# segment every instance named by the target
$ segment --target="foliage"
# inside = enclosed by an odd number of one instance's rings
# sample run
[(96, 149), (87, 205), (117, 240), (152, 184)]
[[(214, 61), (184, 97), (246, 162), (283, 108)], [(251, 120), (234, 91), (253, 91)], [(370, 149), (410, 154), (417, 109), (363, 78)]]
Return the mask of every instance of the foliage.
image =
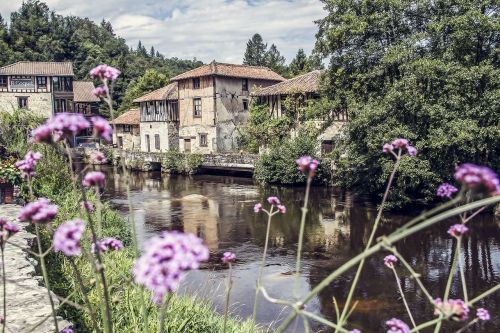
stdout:
[(243, 62), (245, 65), (258, 66), (265, 66), (266, 62), (266, 56), (267, 44), (268, 43), (264, 44), (262, 36), (256, 32), (252, 37), (247, 43)]
[(202, 155), (195, 153), (183, 153), (176, 150), (170, 150), (165, 153), (162, 164), (162, 171), (175, 174), (190, 174), (195, 173), (197, 169), (201, 166), (202, 162)]
[(9, 112), (0, 112), (0, 146), (7, 150), (8, 153), (14, 156), (21, 157), (25, 151), (27, 145), (26, 141), (32, 130), (43, 122), (43, 118), (39, 117), (24, 109), (20, 109)]
[(324, 88), (334, 109), (347, 111), (351, 120), (347, 128), (344, 144), (338, 153), (345, 157), (339, 164), (337, 178), (342, 186), (361, 189), (373, 194), (382, 194), (383, 181), (390, 171), (382, 166), (388, 162), (381, 152), (380, 142), (386, 142), (398, 137), (407, 137), (419, 150), (415, 166), (403, 166), (397, 181), (402, 186), (392, 198), (393, 204), (400, 205), (413, 200), (426, 203), (432, 200), (436, 185), (443, 180), (448, 180), (455, 164), (465, 162), (490, 165), (494, 169), (500, 169), (500, 111), (500, 78), (498, 46), (500, 34), (497, 8), (492, 1), (406, 1), (381, 1), (376, 7), (367, 2), (349, 2), (338, 0), (324, 1), (329, 15), (320, 21), (316, 50), (331, 60)]
[(304, 74), (317, 69), (322, 69), (323, 67), (321, 60), (315, 53), (308, 57), (303, 49), (299, 49), (294, 59), (293, 58), (288, 67), (288, 72), (289, 70), (288, 76), (293, 77)]
[(21, 180), (21, 175), (19, 170), (15, 165), (15, 159), (12, 158), (4, 160), (0, 160), (0, 184), (3, 180), (4, 181), (13, 185), (16, 185), (20, 184)]
[[(114, 86), (114, 97), (116, 105), (120, 105), (129, 85), (133, 79), (144, 75), (147, 69), (153, 69), (167, 77), (171, 77), (201, 65), (196, 59), (190, 60), (183, 60), (175, 58), (166, 58), (157, 52), (152, 56), (139, 50), (133, 50), (128, 47), (124, 39), (116, 36), (110, 23), (103, 20), (100, 26), (87, 18), (81, 18), (73, 16), (63, 16), (56, 14), (45, 4), (38, 0), (29, 0), (23, 2), (19, 10), (11, 14), (10, 26), (7, 30), (4, 20), (0, 19), (0, 66), (17, 61), (27, 60), (32, 61), (73, 61), (76, 79), (89, 79), (88, 71), (99, 64), (106, 63), (120, 69), (122, 73)], [(102, 112), (107, 115), (107, 111), (103, 108)]]

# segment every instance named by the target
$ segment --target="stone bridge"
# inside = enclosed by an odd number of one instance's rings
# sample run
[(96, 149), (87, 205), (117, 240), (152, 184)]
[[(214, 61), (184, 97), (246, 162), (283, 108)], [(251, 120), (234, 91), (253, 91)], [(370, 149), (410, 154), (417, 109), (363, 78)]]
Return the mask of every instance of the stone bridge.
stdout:
[[(257, 155), (229, 153), (219, 153), (215, 154), (201, 154), (201, 162), (200, 169), (205, 170), (225, 171), (249, 173), (253, 173)], [(140, 152), (120, 151), (118, 154), (125, 159), (125, 165), (134, 170), (149, 171), (162, 169), (166, 153), (148, 152)]]

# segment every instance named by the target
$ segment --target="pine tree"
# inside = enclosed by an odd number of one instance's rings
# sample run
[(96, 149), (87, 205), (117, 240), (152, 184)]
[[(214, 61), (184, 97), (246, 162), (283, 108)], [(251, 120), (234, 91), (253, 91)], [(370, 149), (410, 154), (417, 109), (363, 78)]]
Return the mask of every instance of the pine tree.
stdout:
[(307, 71), (307, 57), (303, 49), (299, 49), (297, 54), (290, 64), (289, 67), (290, 76), (295, 76), (306, 73)]
[(151, 58), (154, 58), (156, 53), (155, 48), (154, 50), (154, 46), (151, 46), (150, 52), (149, 55)]
[(247, 43), (243, 63), (247, 65), (258, 66), (266, 66), (266, 56), (267, 44), (264, 44), (261, 34), (255, 33), (252, 37)]
[(281, 55), (275, 44), (272, 44), (268, 51), (266, 52), (265, 59), (265, 66), (266, 66), (276, 72), (283, 75), (286, 71), (285, 61), (286, 61), (285, 57)]

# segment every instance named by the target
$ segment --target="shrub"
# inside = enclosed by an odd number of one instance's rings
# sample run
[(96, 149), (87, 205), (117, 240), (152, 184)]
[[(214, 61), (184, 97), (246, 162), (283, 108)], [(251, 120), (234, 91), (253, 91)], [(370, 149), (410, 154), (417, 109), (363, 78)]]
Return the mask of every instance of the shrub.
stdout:
[(176, 150), (170, 150), (165, 153), (162, 163), (162, 171), (167, 173), (178, 174), (190, 174), (195, 173), (202, 163), (202, 155), (194, 153), (183, 153)]

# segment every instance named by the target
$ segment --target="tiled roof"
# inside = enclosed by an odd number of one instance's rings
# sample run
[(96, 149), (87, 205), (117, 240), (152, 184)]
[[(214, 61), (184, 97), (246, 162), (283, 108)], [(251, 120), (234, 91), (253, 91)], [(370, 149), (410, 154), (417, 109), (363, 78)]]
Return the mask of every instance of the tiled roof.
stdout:
[(93, 90), (95, 89), (93, 82), (87, 81), (73, 81), (74, 102), (100, 102), (100, 99), (93, 94)]
[(173, 81), (197, 77), (208, 76), (213, 75), (231, 77), (236, 77), (267, 80), (278, 81), (284, 81), (284, 78), (270, 69), (266, 67), (242, 65), (219, 63), (213, 61), (213, 62), (181, 74), (171, 79)]
[(74, 76), (73, 67), (71, 62), (35, 62), (21, 61), (0, 68), (0, 75), (36, 75), (59, 76)]
[(177, 100), (178, 98), (178, 86), (177, 82), (173, 82), (166, 86), (151, 92), (132, 101), (136, 103), (148, 101), (169, 100)]
[(253, 96), (285, 95), (289, 94), (298, 93), (317, 92), (321, 78), (321, 77), (324, 72), (323, 70), (316, 70), (311, 72), (310, 72), (285, 81), (267, 87), (261, 88), (252, 93)]
[(112, 122), (110, 122), (114, 124), (133, 125), (139, 125), (140, 123), (140, 113), (139, 109), (132, 109), (128, 111), (119, 116)]

